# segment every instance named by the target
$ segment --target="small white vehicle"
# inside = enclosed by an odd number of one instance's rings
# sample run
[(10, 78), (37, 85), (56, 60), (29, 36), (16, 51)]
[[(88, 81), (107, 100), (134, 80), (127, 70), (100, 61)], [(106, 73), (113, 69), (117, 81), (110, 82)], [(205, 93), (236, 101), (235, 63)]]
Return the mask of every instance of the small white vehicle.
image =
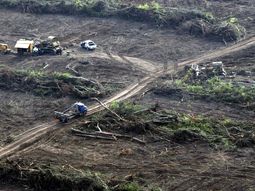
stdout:
[(87, 40), (82, 42), (81, 41), (80, 46), (83, 48), (89, 50), (94, 50), (98, 47), (97, 46), (92, 40)]

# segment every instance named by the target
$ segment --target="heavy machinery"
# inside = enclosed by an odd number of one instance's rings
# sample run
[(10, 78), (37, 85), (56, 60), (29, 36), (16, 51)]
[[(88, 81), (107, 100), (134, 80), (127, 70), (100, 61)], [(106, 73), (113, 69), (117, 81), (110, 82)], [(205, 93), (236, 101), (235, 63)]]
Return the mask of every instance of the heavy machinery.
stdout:
[(63, 123), (67, 123), (70, 119), (81, 116), (85, 116), (86, 115), (88, 110), (87, 105), (86, 107), (83, 103), (79, 102), (74, 103), (71, 107), (70, 107), (65, 110), (66, 111), (60, 112), (56, 111), (54, 112), (55, 116), (55, 118), (59, 119), (59, 121)]
[(7, 54), (11, 52), (11, 51), (8, 46), (7, 44), (1, 43), (0, 44), (0, 53)]
[(15, 48), (17, 49), (17, 53), (20, 55), (27, 54), (29, 54), (33, 52), (34, 45), (34, 41), (32, 40), (23, 39), (19, 39), (16, 43)]
[(41, 41), (37, 41), (34, 46), (33, 53), (36, 55), (42, 55), (46, 54), (55, 55), (61, 55), (63, 50), (61, 46), (60, 47), (60, 43), (57, 38), (53, 36), (49, 36), (46, 40)]

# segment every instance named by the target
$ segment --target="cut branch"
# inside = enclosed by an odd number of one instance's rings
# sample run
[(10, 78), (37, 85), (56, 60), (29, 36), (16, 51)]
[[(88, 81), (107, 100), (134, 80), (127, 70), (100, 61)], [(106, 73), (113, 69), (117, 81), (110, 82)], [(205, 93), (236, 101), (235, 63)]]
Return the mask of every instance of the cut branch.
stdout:
[(96, 101), (103, 107), (118, 118), (119, 119), (122, 121), (127, 122), (127, 120), (126, 120), (120, 116), (115, 112), (110, 109), (108, 108), (110, 107), (106, 107), (108, 106), (103, 103), (97, 98), (93, 98), (91, 99)]
[(87, 136), (85, 137), (96, 138), (100, 137), (111, 138), (107, 140), (117, 140), (117, 138), (121, 138), (130, 139), (130, 140), (141, 144), (145, 144), (146, 142), (138, 138), (132, 137), (128, 135), (125, 135), (114, 133), (104, 131), (100, 130), (102, 131), (96, 131), (91, 133), (87, 132), (72, 128), (71, 130), (74, 134), (78, 136), (83, 135)]

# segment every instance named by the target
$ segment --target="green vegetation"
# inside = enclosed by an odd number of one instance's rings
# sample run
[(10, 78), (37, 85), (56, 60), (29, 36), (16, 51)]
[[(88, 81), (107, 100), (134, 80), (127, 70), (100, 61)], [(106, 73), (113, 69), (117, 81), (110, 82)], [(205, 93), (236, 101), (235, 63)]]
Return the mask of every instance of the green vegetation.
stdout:
[(177, 80), (175, 83), (176, 86), (183, 88), (185, 91), (201, 95), (205, 95), (211, 98), (213, 98), (227, 102), (243, 103), (246, 104), (250, 103), (254, 101), (255, 101), (255, 86), (249, 87), (231, 83), (233, 82), (228, 82), (223, 80), (216, 76), (208, 79), (204, 81), (196, 81), (192, 83), (187, 83), (184, 76), (183, 80)]
[[(119, 131), (127, 133), (141, 133), (150, 135), (154, 133), (160, 134), (160, 136), (180, 143), (196, 141), (202, 141), (207, 142), (216, 148), (232, 149), (236, 146), (250, 146), (255, 144), (255, 140), (252, 136), (253, 124), (239, 122), (228, 119), (212, 119), (198, 115), (194, 115), (179, 113), (169, 110), (160, 110), (154, 114), (153, 110), (156, 108), (148, 108), (129, 102), (115, 102), (111, 104), (110, 108), (120, 116), (126, 120), (124, 122), (108, 111), (103, 111), (91, 117), (90, 118), (91, 123), (79, 128), (84, 131), (90, 129), (95, 130), (95, 127), (99, 124), (102, 129), (114, 130), (119, 129)], [(236, 133), (234, 129), (239, 129), (237, 135)]]
[(115, 101), (111, 103), (110, 108), (116, 112), (117, 113), (124, 117), (131, 117), (138, 111), (142, 109), (142, 106), (133, 104), (134, 103), (128, 102), (119, 102)]
[(4, 68), (0, 70), (0, 77), (1, 81), (6, 83), (0, 83), (0, 89), (9, 89), (11, 88), (17, 91), (26, 92), (30, 92), (36, 95), (43, 96), (54, 96), (58, 97), (63, 96), (70, 96), (82, 98), (85, 98), (101, 96), (108, 93), (104, 90), (102, 85), (96, 82), (80, 77), (73, 76), (69, 73), (65, 72), (57, 72), (47, 73), (42, 71), (32, 70), (14, 70)]
[(152, 9), (148, 3), (143, 3), (145, 4), (141, 4), (137, 5), (137, 8), (140, 9), (147, 11), (151, 9)]
[(153, 1), (154, 2), (147, 3), (136, 5), (137, 8), (145, 11), (151, 10), (158, 11), (163, 11), (163, 7), (157, 2)]
[(11, 184), (11, 183), (20, 184), (28, 186), (33, 189), (40, 191), (50, 190), (67, 191), (73, 190), (82, 191), (111, 191), (109, 190), (118, 191), (140, 191), (144, 190), (135, 182), (126, 182), (113, 187), (114, 188), (109, 187), (106, 183), (105, 177), (99, 173), (94, 172), (84, 169), (78, 169), (68, 164), (61, 165), (49, 164), (35, 164), (28, 161), (19, 160), (18, 162), (9, 160), (8, 161), (0, 163), (0, 181)]
[(31, 78), (45, 78), (50, 77), (55, 78), (60, 80), (63, 79), (68, 79), (72, 77), (72, 75), (70, 73), (66, 72), (59, 72), (47, 73), (43, 71), (37, 70), (17, 70), (16, 73), (22, 75), (24, 75)]
[(218, 36), (223, 38), (226, 41), (234, 41), (238, 40), (242, 38), (246, 35), (246, 29), (242, 26), (240, 24), (237, 18), (233, 17), (231, 17), (227, 19), (227, 20), (219, 22), (218, 26), (214, 28), (213, 32)]
[(94, 190), (101, 191), (105, 191), (109, 190), (108, 186), (104, 182), (98, 175), (97, 173), (92, 173), (89, 171), (82, 170), (78, 170), (73, 167), (69, 165), (58, 166), (56, 165), (43, 165), (37, 166), (33, 164), (33, 166), (24, 164), (19, 164), (8, 162), (10, 163), (0, 163), (0, 179), (2, 182), (6, 182), (10, 183), (15, 182), (15, 184), (20, 183), (27, 185), (36, 190), (53, 190), (65, 191), (76, 190), (80, 190), (89, 191)]
[(32, 0), (27, 1), (19, 0), (1, 0), (0, 6), (20, 10), (24, 12), (37, 13), (47, 13), (76, 14), (101, 17), (120, 17), (126, 19), (130, 19), (143, 22), (149, 22), (161, 27), (170, 27), (179, 28), (179, 30), (188, 31), (190, 34), (200, 36), (213, 36), (215, 39), (227, 41), (235, 41), (245, 36), (245, 28), (241, 26), (235, 17), (231, 17), (224, 21), (222, 19), (215, 17), (211, 12), (194, 9), (189, 9), (164, 7), (159, 3), (155, 1), (148, 3), (135, 4), (131, 6), (124, 3), (126, 2), (119, 0), (62, 0), (50, 1), (42, 0), (44, 1)]

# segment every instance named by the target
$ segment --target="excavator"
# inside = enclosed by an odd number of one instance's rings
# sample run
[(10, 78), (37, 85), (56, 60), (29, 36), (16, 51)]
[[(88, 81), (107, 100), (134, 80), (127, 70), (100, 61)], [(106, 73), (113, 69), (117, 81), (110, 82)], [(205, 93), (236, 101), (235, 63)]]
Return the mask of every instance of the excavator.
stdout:
[(63, 49), (60, 45), (60, 43), (56, 37), (54, 36), (49, 36), (46, 40), (40, 41), (36, 41), (34, 46), (33, 53), (36, 55), (43, 55), (47, 54), (52, 55), (61, 55), (63, 50)]
[(71, 119), (81, 116), (85, 116), (87, 114), (88, 110), (87, 106), (84, 104), (80, 102), (77, 102), (73, 104), (73, 105), (62, 112), (55, 111), (54, 114), (55, 114), (55, 118), (59, 120), (62, 123), (66, 123)]

